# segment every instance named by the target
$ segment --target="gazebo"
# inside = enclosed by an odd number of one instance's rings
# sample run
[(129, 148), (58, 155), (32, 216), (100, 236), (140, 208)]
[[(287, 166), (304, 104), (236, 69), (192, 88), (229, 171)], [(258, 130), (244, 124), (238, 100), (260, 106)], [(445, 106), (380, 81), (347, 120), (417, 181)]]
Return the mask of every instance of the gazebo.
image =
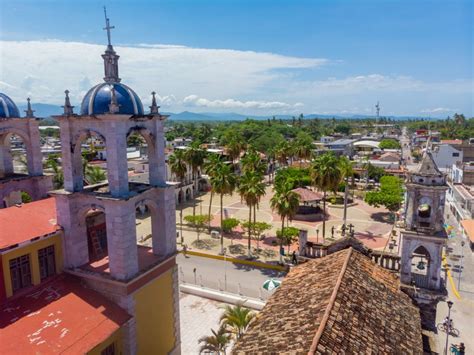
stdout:
[(323, 198), (323, 194), (311, 190), (307, 188), (300, 187), (293, 190), (299, 197), (300, 203), (299, 207), (294, 219), (298, 220), (311, 221), (320, 220), (323, 216), (323, 212), (320, 206), (320, 202)]

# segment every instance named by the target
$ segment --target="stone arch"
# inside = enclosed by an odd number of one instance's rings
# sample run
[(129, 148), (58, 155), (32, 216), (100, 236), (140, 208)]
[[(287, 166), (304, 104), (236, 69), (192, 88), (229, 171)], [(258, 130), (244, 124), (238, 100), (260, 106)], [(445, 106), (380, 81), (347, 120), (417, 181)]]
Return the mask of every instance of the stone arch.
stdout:
[(103, 206), (94, 204), (86, 204), (79, 209), (78, 214), (78, 223), (84, 230), (85, 245), (87, 245), (87, 259), (89, 263), (103, 258), (108, 255), (107, 226), (106, 220), (107, 216), (105, 208)]
[(185, 197), (184, 195), (183, 188), (179, 188), (178, 190), (177, 199), (178, 204), (180, 204), (184, 202), (185, 202)]
[(129, 136), (133, 134), (138, 134), (142, 136), (145, 140), (150, 150), (155, 148), (155, 139), (154, 135), (150, 131), (150, 130), (145, 127), (140, 126), (136, 125), (138, 126), (131, 127), (128, 131), (126, 135), (127, 140)]
[(189, 186), (187, 189), (186, 187), (185, 194), (185, 201), (188, 201), (192, 199), (193, 197), (193, 192), (191, 188)]
[(34, 169), (33, 164), (33, 159), (34, 159), (31, 142), (31, 139), (28, 133), (24, 130), (13, 127), (7, 127), (0, 130), (0, 177), (9, 175), (14, 173), (14, 169), (13, 158), (10, 143), (10, 137), (13, 135), (20, 137), (22, 141), (26, 151), (27, 166), (28, 174), (32, 173)]
[[(72, 165), (74, 168), (74, 174), (81, 182), (81, 186), (83, 186), (82, 183), (85, 179), (83, 170), (82, 151), (82, 144), (87, 138), (95, 137), (99, 139), (106, 145), (106, 140), (105, 135), (94, 129), (86, 129), (78, 132), (74, 137), (72, 145), (71, 144), (72, 160), (73, 160)], [(109, 178), (109, 169), (107, 169), (107, 178)]]
[(428, 288), (432, 274), (432, 257), (428, 247), (420, 243), (416, 243), (412, 248), (409, 255), (410, 265), (411, 263), (410, 272), (412, 281), (418, 286)]

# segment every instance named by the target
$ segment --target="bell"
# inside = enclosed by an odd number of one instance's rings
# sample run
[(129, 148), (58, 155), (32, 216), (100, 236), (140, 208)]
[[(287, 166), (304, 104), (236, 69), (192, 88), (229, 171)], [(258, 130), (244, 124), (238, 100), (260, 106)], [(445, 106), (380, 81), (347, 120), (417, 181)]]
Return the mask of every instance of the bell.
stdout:
[(425, 262), (422, 260), (420, 260), (417, 266), (417, 269), (422, 270), (426, 269), (425, 268)]

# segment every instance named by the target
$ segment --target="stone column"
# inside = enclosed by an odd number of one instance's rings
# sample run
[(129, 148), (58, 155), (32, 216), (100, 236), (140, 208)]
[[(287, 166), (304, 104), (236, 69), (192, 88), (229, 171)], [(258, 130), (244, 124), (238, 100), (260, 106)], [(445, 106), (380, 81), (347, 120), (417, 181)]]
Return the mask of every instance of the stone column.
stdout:
[(59, 120), (60, 124), (61, 150), (63, 177), (64, 175), (64, 189), (69, 192), (80, 191), (83, 189), (82, 160), (80, 142), (72, 142), (73, 139), (69, 119), (67, 118), (62, 118)]
[(9, 143), (6, 137), (3, 142), (0, 139), (0, 178), (3, 177), (13, 174), (14, 170), (13, 165), (13, 161), (12, 157)]
[(124, 197), (128, 196), (129, 189), (128, 184), (128, 171), (127, 156), (126, 133), (122, 125), (119, 126), (114, 123), (108, 125), (106, 137), (107, 168), (109, 187), (112, 196), (117, 197)]
[(129, 202), (117, 201), (111, 201), (106, 207), (106, 216), (107, 238), (109, 262), (111, 276), (120, 280), (126, 280), (134, 276), (138, 271), (138, 261), (135, 218), (135, 206)]
[(87, 239), (87, 229), (84, 215), (79, 215), (79, 211), (74, 208), (74, 202), (69, 195), (56, 195), (57, 224), (61, 226), (64, 231), (63, 246), (64, 266), (68, 268), (76, 268), (89, 262), (88, 246)]
[[(163, 121), (156, 121), (155, 130), (155, 150), (154, 154), (155, 156), (154, 160), (156, 165), (153, 177), (154, 181), (153, 185), (158, 186), (164, 185), (166, 183), (167, 173), (166, 165), (165, 142), (163, 127)], [(151, 184), (152, 175), (150, 171), (150, 182)], [(150, 169), (151, 171), (151, 160), (150, 162)]]
[(28, 118), (28, 124), (29, 142), (25, 142), (27, 147), (27, 154), (28, 172), (30, 176), (38, 176), (43, 174), (42, 161), (42, 155), (41, 150), (40, 139), (39, 126), (37, 121), (33, 118)]
[(158, 207), (154, 214), (156, 215), (152, 219), (152, 241), (153, 253), (162, 256), (168, 256), (173, 255), (176, 251), (176, 223), (175, 198), (174, 187), (170, 186), (165, 188), (160, 188), (158, 191)]
[(298, 238), (299, 248), (298, 253), (299, 251), (299, 255), (304, 256), (305, 254), (305, 249), (308, 238), (308, 231), (300, 228)]

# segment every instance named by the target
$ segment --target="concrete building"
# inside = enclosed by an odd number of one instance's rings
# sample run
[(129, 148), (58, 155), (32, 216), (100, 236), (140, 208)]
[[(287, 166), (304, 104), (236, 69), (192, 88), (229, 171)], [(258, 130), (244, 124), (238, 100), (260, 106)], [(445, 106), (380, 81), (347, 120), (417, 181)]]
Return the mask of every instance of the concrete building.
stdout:
[(327, 148), (330, 152), (331, 151), (337, 155), (344, 155), (350, 157), (352, 157), (354, 153), (353, 143), (357, 141), (354, 139), (339, 139), (326, 144), (325, 143), (326, 150)]
[(445, 144), (441, 143), (443, 144), (438, 144), (433, 147), (432, 151), (432, 155), (435, 162), (439, 169), (444, 171), (448, 171), (452, 166), (452, 165), (463, 161), (463, 154), (462, 150), (459, 150), (450, 144)]

